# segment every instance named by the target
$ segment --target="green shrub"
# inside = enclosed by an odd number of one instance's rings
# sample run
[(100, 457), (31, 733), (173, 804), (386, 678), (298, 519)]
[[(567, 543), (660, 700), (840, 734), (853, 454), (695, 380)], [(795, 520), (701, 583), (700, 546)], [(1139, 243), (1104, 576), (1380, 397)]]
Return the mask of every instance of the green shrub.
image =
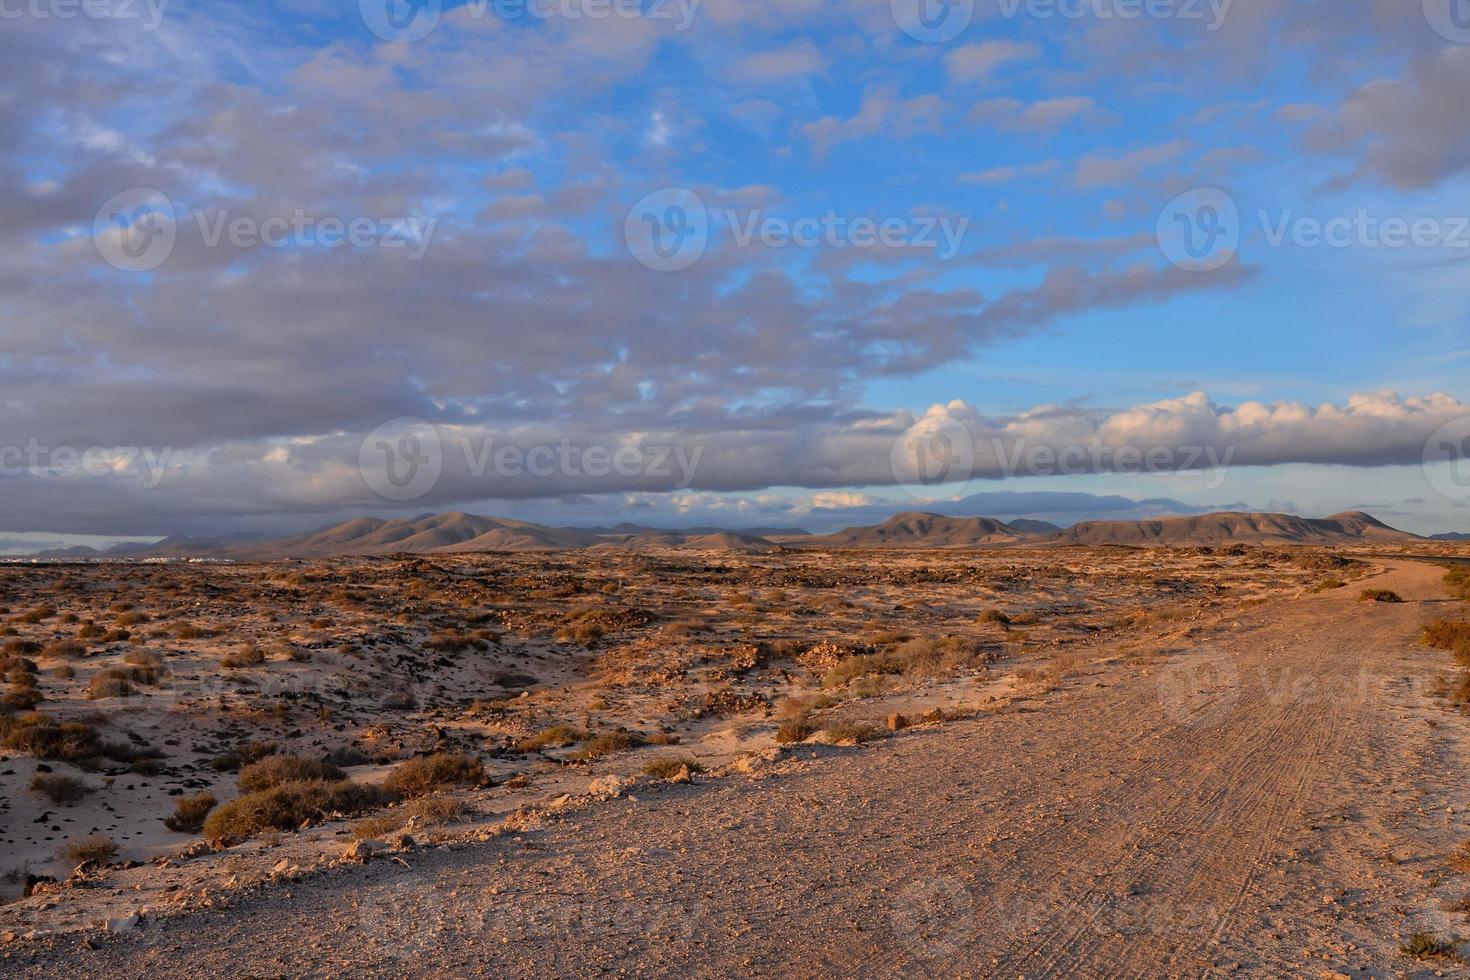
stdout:
[(345, 775), (338, 767), (326, 762), (311, 760), (289, 755), (268, 755), (240, 769), (239, 784), (242, 793), (257, 793), (288, 782), (303, 782), (320, 781), (337, 782), (345, 779)]
[(354, 816), (392, 801), (395, 795), (383, 789), (349, 781), (332, 783), (319, 781), (285, 783), (261, 792), (250, 794), (215, 808), (204, 821), (203, 832), (210, 839), (241, 838), (268, 830), (294, 830), (309, 822), (318, 822), (339, 816)]
[(466, 754), (437, 753), (430, 756), (407, 761), (394, 768), (387, 777), (383, 786), (390, 791), (409, 798), (418, 797), (454, 785), (480, 785), (485, 779), (484, 767), (477, 758)]

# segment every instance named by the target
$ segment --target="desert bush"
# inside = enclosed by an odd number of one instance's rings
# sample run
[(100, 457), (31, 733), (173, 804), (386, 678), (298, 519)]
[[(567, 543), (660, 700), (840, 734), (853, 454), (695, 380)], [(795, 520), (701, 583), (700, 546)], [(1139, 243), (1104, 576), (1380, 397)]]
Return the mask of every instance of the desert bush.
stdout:
[(35, 641), (12, 638), (6, 641), (0, 651), (6, 658), (19, 657), (28, 657), (38, 655), (43, 648), (41, 644)]
[(388, 775), (384, 783), (385, 789), (409, 798), (419, 797), (455, 785), (478, 785), (485, 780), (484, 768), (479, 760), (469, 754), (437, 753), (431, 756), (409, 760), (395, 767)]
[(76, 673), (75, 669), (69, 665), (65, 664), (60, 664), (50, 669), (48, 673), (53, 677), (58, 679), (69, 680), (74, 678)]
[(412, 800), (400, 807), (396, 807), (383, 815), (365, 818), (353, 825), (352, 834), (356, 839), (383, 838), (398, 831), (406, 829), (411, 822), (415, 829), (441, 826), (462, 818), (468, 809), (464, 801), (445, 795), (435, 795)]
[(905, 641), (891, 648), (874, 653), (851, 657), (830, 668), (823, 677), (822, 685), (828, 688), (843, 687), (858, 678), (871, 675), (931, 676), (962, 668), (979, 666), (989, 663), (993, 658), (979, 641), (965, 637), (946, 636), (936, 639), (917, 638)]
[(214, 758), (210, 764), (215, 771), (224, 772), (238, 771), (244, 766), (276, 753), (279, 749), (274, 743), (262, 742), (247, 742)]
[(554, 638), (558, 643), (569, 644), (573, 643), (588, 645), (596, 642), (604, 636), (604, 629), (594, 622), (579, 622), (558, 628), (554, 634)]
[(33, 687), (19, 686), (0, 696), (0, 708), (11, 711), (30, 711), (45, 699), (41, 692)]
[(97, 833), (80, 839), (65, 841), (59, 848), (57, 854), (59, 859), (69, 864), (76, 865), (91, 862), (105, 864), (118, 854), (118, 846), (111, 838), (103, 834)]
[(67, 660), (83, 658), (88, 654), (85, 646), (79, 642), (72, 640), (58, 640), (49, 643), (41, 649), (40, 654), (43, 658)]
[(703, 767), (695, 758), (684, 756), (666, 755), (651, 760), (642, 767), (642, 771), (645, 775), (662, 779), (669, 779), (679, 774), (682, 770), (686, 769), (691, 773), (698, 773), (703, 771)]
[(1470, 567), (1464, 566), (1455, 566), (1448, 571), (1444, 577), (1443, 582), (1453, 595), (1459, 598), (1470, 599)]
[(56, 615), (57, 611), (54, 606), (44, 605), (30, 609), (18, 617), (20, 622), (28, 624), (37, 624)]
[(36, 773), (30, 783), (30, 789), (47, 797), (55, 805), (71, 805), (81, 800), (90, 789), (85, 782), (78, 778), (56, 773)]
[(645, 740), (638, 734), (625, 731), (617, 731), (598, 735), (584, 742), (572, 758), (582, 761), (590, 761), (598, 759), (645, 744)]
[(94, 675), (90, 682), (87, 697), (92, 700), (131, 696), (135, 691), (128, 671), (116, 668), (106, 668)]
[(1470, 667), (1470, 622), (1462, 620), (1440, 619), (1429, 623), (1421, 633), (1421, 643), (1426, 646), (1452, 652), (1461, 664)]
[(533, 752), (548, 748), (563, 748), (572, 746), (590, 737), (588, 733), (563, 725), (558, 725), (543, 730), (531, 736), (519, 740), (516, 744), (516, 749), (521, 752)]
[(132, 634), (129, 630), (120, 628), (109, 630), (102, 634), (100, 641), (106, 644), (125, 642), (132, 639)]
[(238, 779), (242, 793), (257, 793), (287, 782), (322, 781), (337, 782), (345, 779), (345, 774), (333, 764), (289, 755), (268, 755), (245, 766), (240, 771)]
[(137, 667), (155, 670), (162, 667), (162, 657), (154, 652), (142, 650), (131, 650), (122, 655), (124, 663)]
[(94, 639), (99, 638), (104, 634), (104, 630), (94, 622), (89, 620), (83, 622), (79, 628), (77, 635), (79, 639)]
[(266, 660), (264, 652), (255, 644), (248, 644), (243, 647), (226, 655), (220, 662), (221, 667), (232, 669), (258, 665)]
[(814, 734), (818, 729), (809, 717), (803, 715), (785, 721), (778, 729), (776, 733), (776, 741), (783, 744), (803, 742)]
[(1002, 611), (997, 609), (990, 609), (979, 617), (979, 622), (984, 623), (995, 623), (1005, 626), (1009, 626), (1012, 622), (1011, 617)]
[(208, 815), (217, 805), (217, 801), (212, 793), (202, 792), (193, 796), (177, 799), (174, 813), (163, 819), (165, 826), (176, 832), (193, 834), (201, 831)]
[(1454, 944), (1438, 940), (1433, 934), (1421, 932), (1412, 935), (1400, 948), (1400, 952), (1407, 957), (1424, 960), (1445, 959), (1452, 957), (1457, 952)]
[(120, 743), (104, 742), (94, 727), (84, 723), (75, 722), (58, 725), (41, 713), (32, 713), (14, 717), (0, 716), (0, 745), (7, 749), (27, 753), (38, 759), (70, 762), (84, 768), (96, 768), (103, 758), (121, 762), (131, 762), (140, 755), (130, 747)]
[(253, 793), (217, 807), (208, 815), (203, 826), (203, 834), (210, 839), (247, 837), (265, 830), (294, 830), (309, 822), (318, 822), (338, 816), (354, 816), (392, 801), (395, 795), (385, 789), (347, 781), (333, 783), (317, 781), (285, 783), (258, 793)]
[(1360, 594), (1359, 601), (1383, 603), (1402, 603), (1405, 601), (1395, 592), (1390, 590), (1374, 589), (1365, 589)]
[(836, 723), (827, 726), (824, 730), (829, 740), (838, 744), (846, 743), (861, 744), (878, 739), (881, 735), (881, 731), (875, 726), (857, 723)]

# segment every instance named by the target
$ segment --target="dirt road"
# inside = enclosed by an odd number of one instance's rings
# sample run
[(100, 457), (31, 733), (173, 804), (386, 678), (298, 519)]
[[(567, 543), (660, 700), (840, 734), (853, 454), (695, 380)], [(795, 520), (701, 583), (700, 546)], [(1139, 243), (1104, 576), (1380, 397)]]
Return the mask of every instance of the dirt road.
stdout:
[(1463, 765), (1467, 723), (1428, 695), (1430, 679), (1449, 668), (1447, 656), (1414, 645), (1419, 623), (1444, 612), (1436, 568), (1402, 562), (1381, 583), (1411, 600), (1401, 605), (1365, 604), (1343, 591), (1259, 606), (1144, 657), (1088, 666), (1042, 702), (846, 750), (805, 748), (756, 777), (640, 792), (519, 837), (416, 856), (411, 870), (386, 861), (224, 910), (148, 927), (85, 949), (75, 936), (20, 951), (0, 972), (35, 976), (566, 975), (1023, 976), (1027, 977), (1431, 975), (1459, 967), (1408, 960), (1397, 949), (1410, 932), (1470, 933), (1463, 915), (1439, 910), (1468, 887), (1447, 870), (1444, 857), (1469, 835)]

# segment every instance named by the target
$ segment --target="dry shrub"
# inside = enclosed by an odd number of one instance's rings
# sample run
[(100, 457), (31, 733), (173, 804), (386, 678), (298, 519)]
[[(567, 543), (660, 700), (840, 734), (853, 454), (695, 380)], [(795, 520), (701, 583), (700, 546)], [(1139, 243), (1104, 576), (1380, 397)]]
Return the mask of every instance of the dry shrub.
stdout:
[(1456, 598), (1470, 599), (1470, 567), (1464, 566), (1457, 566), (1450, 569), (1444, 577), (1443, 583)]
[(218, 805), (214, 795), (208, 792), (202, 792), (196, 795), (178, 799), (173, 814), (163, 819), (164, 825), (175, 832), (192, 834), (201, 832), (208, 814)]
[(54, 805), (70, 805), (79, 802), (90, 789), (83, 780), (62, 774), (37, 772), (30, 781), (30, 789), (47, 797)]
[(85, 646), (79, 642), (71, 640), (58, 640), (50, 643), (40, 650), (40, 656), (49, 659), (60, 659), (67, 660), (83, 658), (88, 654)]
[(220, 772), (236, 772), (244, 766), (278, 752), (278, 748), (274, 743), (254, 741), (241, 744), (234, 749), (214, 758), (211, 762), (211, 768)]
[(1440, 619), (1426, 625), (1421, 634), (1421, 644), (1434, 648), (1452, 652), (1463, 665), (1470, 666), (1470, 622), (1462, 620)]
[(993, 659), (980, 642), (970, 638), (946, 636), (936, 639), (912, 639), (876, 653), (851, 657), (828, 670), (822, 680), (822, 685), (829, 688), (842, 687), (858, 678), (873, 675), (899, 675), (907, 677), (937, 676), (957, 669), (984, 666)]
[(345, 778), (345, 774), (333, 764), (289, 755), (269, 755), (244, 767), (239, 773), (239, 783), (242, 793), (257, 793), (288, 782), (319, 781), (339, 782)]
[(1405, 602), (1396, 592), (1390, 590), (1374, 589), (1364, 589), (1360, 594), (1359, 601), (1393, 604)]
[(521, 752), (534, 752), (549, 748), (563, 748), (572, 746), (590, 737), (588, 733), (563, 725), (557, 725), (543, 730), (531, 736), (519, 740), (516, 744), (516, 749)]
[(265, 654), (258, 646), (252, 643), (228, 654), (220, 662), (221, 667), (229, 669), (241, 668), (258, 665), (265, 662)]
[(117, 668), (106, 668), (94, 675), (89, 685), (87, 697), (91, 700), (131, 696), (135, 691), (128, 671)]
[(779, 743), (788, 744), (802, 742), (812, 736), (818, 729), (808, 716), (803, 715), (786, 721), (778, 729), (776, 733), (776, 739)]
[(624, 731), (616, 731), (596, 736), (586, 741), (577, 752), (573, 754), (573, 758), (582, 761), (592, 761), (645, 744), (643, 737), (635, 733)]
[(366, 818), (353, 825), (352, 832), (355, 839), (385, 838), (389, 835), (409, 828), (418, 829), (441, 826), (461, 819), (469, 809), (466, 803), (451, 796), (437, 795), (415, 799), (380, 816)]
[(861, 723), (835, 723), (827, 726), (824, 730), (829, 740), (836, 744), (861, 744), (878, 739), (881, 735), (881, 730), (875, 726)]
[(105, 864), (118, 854), (118, 845), (109, 837), (99, 832), (77, 840), (68, 840), (61, 845), (57, 852), (58, 858), (69, 864), (76, 865), (92, 862), (99, 864)]
[(666, 755), (655, 758), (641, 767), (644, 774), (655, 778), (666, 779), (672, 779), (685, 770), (692, 774), (703, 772), (703, 766), (692, 757), (686, 756)]
[(407, 761), (394, 768), (383, 783), (386, 789), (409, 798), (424, 796), (432, 792), (456, 785), (478, 785), (485, 781), (484, 767), (477, 758), (467, 754), (449, 753), (437, 753), (430, 756)]
[(294, 830), (308, 823), (318, 822), (339, 816), (354, 816), (392, 801), (395, 795), (380, 788), (347, 781), (333, 783), (319, 781), (285, 783), (258, 793), (250, 794), (215, 808), (203, 824), (204, 836), (214, 840), (245, 837), (267, 830)]

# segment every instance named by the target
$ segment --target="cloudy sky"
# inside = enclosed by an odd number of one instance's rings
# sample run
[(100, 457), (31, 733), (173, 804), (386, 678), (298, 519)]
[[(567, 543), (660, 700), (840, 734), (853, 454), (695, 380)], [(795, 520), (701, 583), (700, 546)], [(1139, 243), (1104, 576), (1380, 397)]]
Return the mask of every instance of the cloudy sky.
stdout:
[(1470, 204), (1470, 19), (1461, 0), (826, 0), (210, 0), (0, 0), (0, 551), (30, 539), (305, 528), (348, 516), (462, 509), (551, 522), (837, 526), (916, 507), (1071, 520), (1243, 506), (1322, 514), (1361, 506), (1414, 531), (1470, 530), (1462, 456), (1470, 452)]

